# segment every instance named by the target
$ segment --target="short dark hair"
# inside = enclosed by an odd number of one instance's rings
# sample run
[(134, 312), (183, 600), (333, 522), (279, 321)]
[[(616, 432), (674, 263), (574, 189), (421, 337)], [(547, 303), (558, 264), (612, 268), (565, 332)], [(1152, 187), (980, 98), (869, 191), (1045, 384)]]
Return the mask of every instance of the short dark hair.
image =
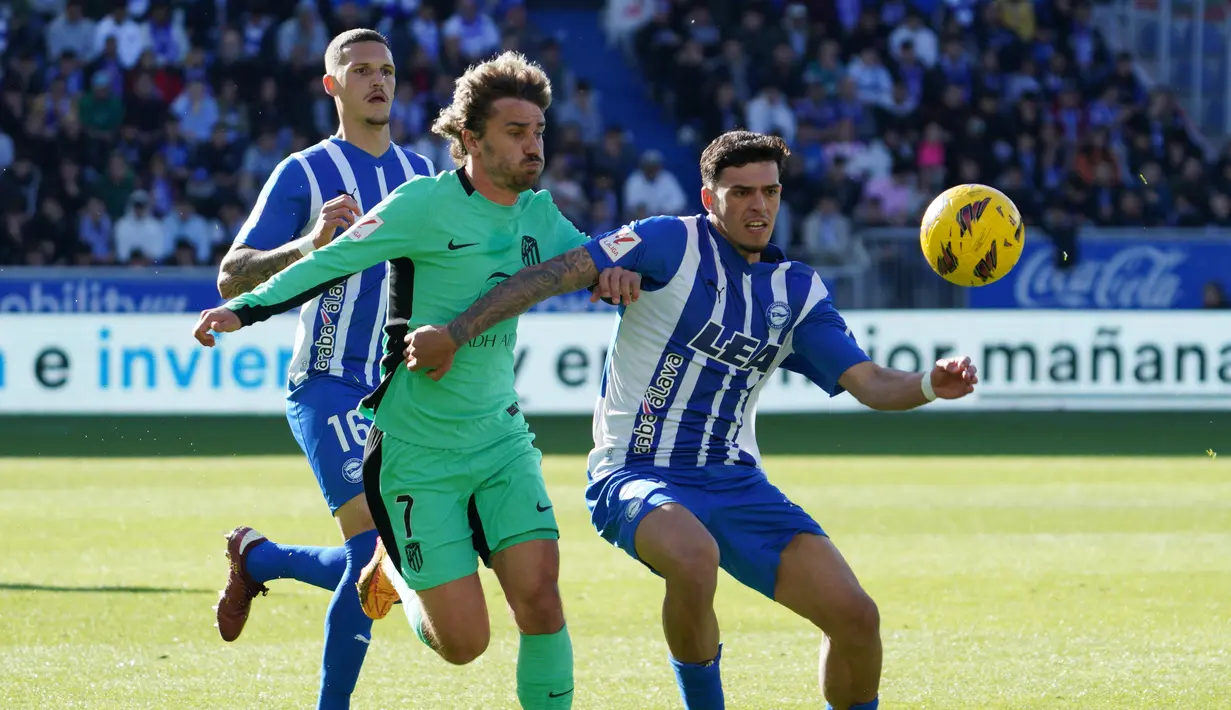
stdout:
[(343, 51), (352, 44), (370, 42), (374, 42), (389, 47), (388, 39), (378, 31), (364, 28), (356, 28), (337, 35), (330, 43), (325, 52), (325, 65), (326, 73), (333, 74), (341, 64)]
[(717, 183), (723, 170), (729, 167), (740, 167), (753, 163), (774, 162), (781, 173), (791, 152), (783, 139), (777, 136), (738, 130), (725, 133), (713, 140), (702, 153), (700, 160), (700, 168), (703, 185), (712, 189)]
[(443, 109), (432, 125), (432, 132), (450, 141), (450, 155), (459, 166), (465, 162), (466, 150), (461, 133), (466, 129), (477, 135), (482, 135), (495, 102), (506, 97), (530, 101), (545, 112), (552, 104), (552, 91), (549, 78), (541, 67), (518, 52), (508, 51), (495, 58), (471, 67), (456, 81), (452, 103)]

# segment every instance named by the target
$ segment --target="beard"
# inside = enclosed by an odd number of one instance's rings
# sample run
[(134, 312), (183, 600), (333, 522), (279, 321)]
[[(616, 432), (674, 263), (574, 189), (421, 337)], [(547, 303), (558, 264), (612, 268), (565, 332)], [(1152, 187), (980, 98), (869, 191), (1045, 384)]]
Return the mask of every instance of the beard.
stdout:
[[(522, 192), (533, 187), (541, 175), (543, 168), (543, 161), (538, 161), (532, 165), (524, 157), (516, 161), (508, 160), (493, 160), (494, 165), (485, 166), (490, 175), (517, 192)], [(485, 143), (484, 148), (490, 156), (491, 152), (490, 144)]]
[(712, 219), (712, 224), (719, 229), (720, 233), (725, 234), (729, 243), (745, 254), (758, 254), (764, 252), (772, 240), (773, 231), (776, 226), (776, 222), (770, 224), (767, 231), (770, 236), (766, 243), (760, 243), (757, 237), (749, 234), (742, 234), (742, 226), (737, 233), (735, 226), (719, 218), (716, 213)]
[(390, 123), (391, 119), (390, 115), (387, 114), (382, 116), (369, 116), (364, 119), (367, 124), (371, 126), (380, 127), (386, 126)]
[(528, 172), (528, 167), (524, 165), (520, 165), (504, 172), (508, 185), (517, 189), (518, 193), (532, 188), (537, 182), (542, 172), (542, 164), (540, 163), (537, 169), (532, 172)]

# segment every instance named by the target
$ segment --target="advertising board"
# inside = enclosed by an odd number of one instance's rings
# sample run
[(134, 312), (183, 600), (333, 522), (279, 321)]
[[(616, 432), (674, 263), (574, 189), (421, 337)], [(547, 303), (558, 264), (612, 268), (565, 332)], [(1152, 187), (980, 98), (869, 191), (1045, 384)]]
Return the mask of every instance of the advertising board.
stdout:
[(1167, 241), (1138, 237), (1133, 239), (1119, 238), (1082, 241), (1079, 253), (1071, 256), (1074, 262), (1070, 269), (1061, 269), (1065, 254), (1056, 255), (1053, 246), (1045, 240), (1028, 240), (1020, 261), (1011, 272), (995, 282), (969, 291), (969, 305), (973, 308), (1086, 309), (1197, 309), (1202, 307), (1203, 287), (1210, 282), (1221, 283), (1224, 288), (1231, 288), (1231, 241), (1222, 239)]
[[(0, 268), (0, 314), (15, 313), (57, 314), (62, 313), (86, 313), (109, 314), (197, 313), (223, 303), (216, 286), (217, 270), (210, 268), (154, 268), (147, 270), (104, 268)], [(588, 291), (581, 291), (555, 297), (535, 306), (531, 312), (613, 312), (613, 307), (601, 302), (591, 304)]]
[[(1154, 312), (1136, 311), (852, 311), (845, 316), (853, 334), (876, 363), (910, 371), (926, 369), (938, 357), (966, 354), (978, 365), (981, 382), (974, 396), (955, 402), (941, 402), (928, 409), (1045, 409), (1108, 410), (1231, 409), (1231, 311)], [(274, 414), (283, 412), (283, 392), (297, 320), (280, 317), (220, 338), (217, 348), (201, 348), (189, 335), (195, 319), (188, 315), (0, 315), (0, 413), (80, 413)], [(590, 414), (616, 317), (605, 314), (529, 314), (521, 318), (516, 349), (517, 385), (523, 410), (531, 414)], [(831, 398), (800, 375), (779, 370), (760, 396), (760, 412), (840, 412), (864, 409), (848, 393)]]

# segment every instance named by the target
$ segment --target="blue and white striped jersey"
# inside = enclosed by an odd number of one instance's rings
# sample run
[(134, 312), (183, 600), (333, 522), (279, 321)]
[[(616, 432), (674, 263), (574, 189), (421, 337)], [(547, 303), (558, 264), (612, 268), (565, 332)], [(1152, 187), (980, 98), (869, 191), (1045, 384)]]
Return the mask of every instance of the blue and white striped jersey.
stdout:
[(621, 309), (604, 372), (594, 420), (594, 447), (589, 460), (590, 477), (597, 479), (621, 469), (646, 466), (687, 469), (723, 464), (761, 466), (755, 435), (755, 409), (762, 386), (779, 366), (804, 375), (832, 396), (843, 391), (836, 381), (850, 366), (868, 360), (830, 300), (826, 286), (810, 266), (789, 260), (772, 244), (762, 254), (760, 263), (750, 264), (716, 230), (703, 215), (691, 217), (653, 217), (595, 239), (586, 245), (600, 271), (617, 265), (642, 275), (642, 292), (639, 301)]
[[(434, 167), (429, 159), (391, 143), (388, 151), (378, 158), (345, 141), (332, 136), (283, 160), (265, 183), (252, 212), (235, 239), (238, 244), (269, 251), (313, 231), (323, 204), (345, 193), (353, 196), (362, 212), (369, 211), (400, 185), (417, 176), (434, 176)], [(289, 386), (295, 387), (311, 376), (341, 377), (373, 388), (380, 383), (380, 361), (388, 298), (388, 265), (383, 263), (347, 278), (304, 304), (300, 310), (294, 354), (289, 367)]]

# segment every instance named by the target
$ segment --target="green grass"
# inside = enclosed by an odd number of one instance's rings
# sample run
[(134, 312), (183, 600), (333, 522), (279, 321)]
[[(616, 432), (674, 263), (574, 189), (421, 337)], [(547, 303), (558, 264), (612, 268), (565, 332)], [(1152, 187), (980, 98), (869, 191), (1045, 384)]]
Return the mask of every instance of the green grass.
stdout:
[[(1185, 456), (1204, 453), (1208, 449), (1231, 452), (1231, 414), (1231, 410), (1182, 412), (984, 411), (924, 411), (888, 414), (875, 412), (843, 413), (758, 414), (756, 424), (761, 450), (778, 454), (839, 455), (985, 456), (989, 455), (1156, 456)], [(300, 455), (283, 416), (118, 415), (114, 416), (0, 415), (0, 458), (56, 456), (123, 457), (226, 455)], [(592, 445), (590, 416), (529, 416), (539, 449), (553, 454), (587, 454)]]
[[(1228, 708), (1231, 700), (1231, 466), (1200, 451), (1188, 456), (1140, 459), (1085, 457), (778, 457), (766, 461), (774, 480), (825, 525), (881, 608), (886, 657), (882, 694), (885, 708)], [(211, 608), (225, 572), (221, 535), (238, 523), (250, 524), (282, 541), (333, 545), (337, 535), (304, 464), (296, 457), (224, 458), (2, 459), (0, 468), (0, 708), (306, 708), (314, 704), (326, 593), (289, 582), (273, 582), (269, 596), (256, 600), (250, 624), (240, 641), (226, 645), (216, 636)], [(563, 530), (562, 587), (576, 654), (576, 708), (679, 708), (659, 628), (660, 582), (593, 533), (582, 502), (581, 458), (550, 456), (545, 467)], [(415, 640), (399, 610), (378, 625), (353, 707), (496, 710), (516, 707), (513, 689), (516, 639), (494, 580), (484, 573), (494, 618), (493, 642), (486, 656), (467, 668), (448, 667)], [(817, 631), (723, 575), (719, 591), (728, 708), (763, 710), (823, 707), (815, 688)], [(975, 443), (968, 430), (953, 435)]]

